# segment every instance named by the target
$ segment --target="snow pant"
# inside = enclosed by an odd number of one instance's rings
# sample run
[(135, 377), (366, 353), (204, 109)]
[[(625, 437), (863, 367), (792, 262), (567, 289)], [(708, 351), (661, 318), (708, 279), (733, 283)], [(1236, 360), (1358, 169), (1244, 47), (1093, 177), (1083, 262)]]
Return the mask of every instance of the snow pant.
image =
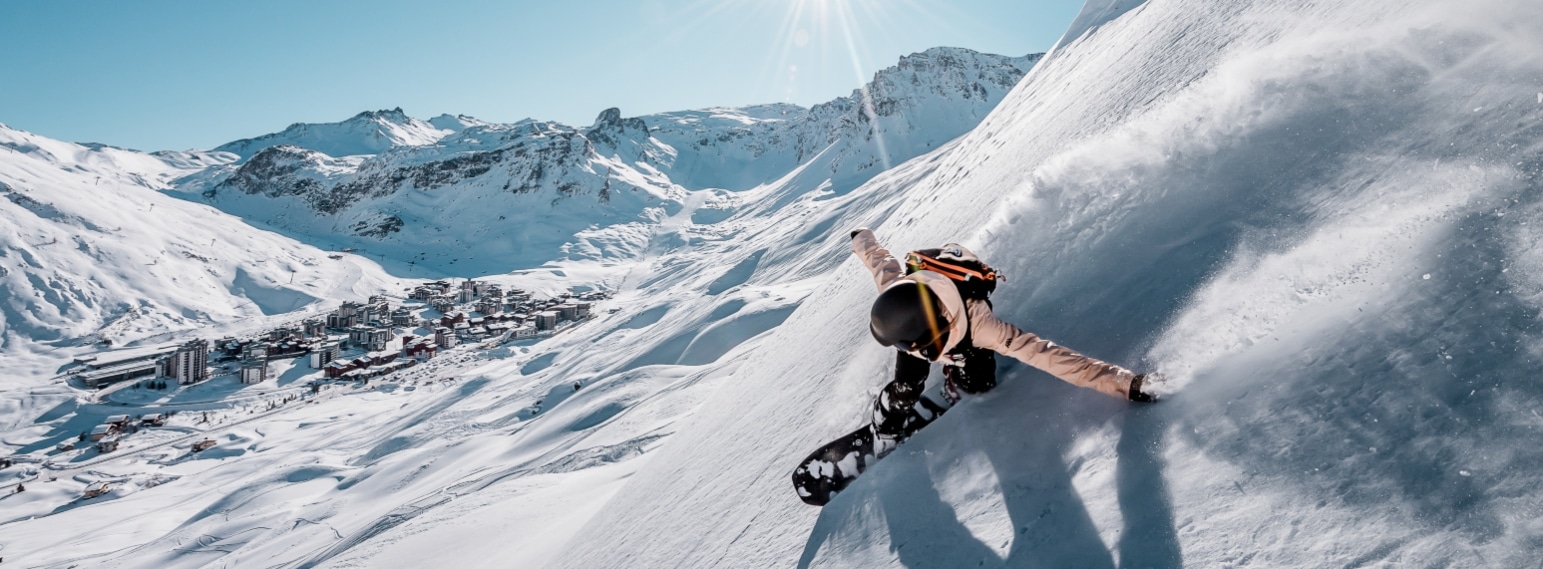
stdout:
[(983, 393), (995, 387), (995, 355), (992, 351), (967, 345), (948, 354), (943, 361), (945, 381), (943, 392), (946, 403), (937, 402), (922, 395), (932, 362), (898, 351), (894, 379), (876, 396), (872, 416), (875, 435), (894, 439), (897, 443), (909, 437), (944, 413), (958, 398), (960, 393)]

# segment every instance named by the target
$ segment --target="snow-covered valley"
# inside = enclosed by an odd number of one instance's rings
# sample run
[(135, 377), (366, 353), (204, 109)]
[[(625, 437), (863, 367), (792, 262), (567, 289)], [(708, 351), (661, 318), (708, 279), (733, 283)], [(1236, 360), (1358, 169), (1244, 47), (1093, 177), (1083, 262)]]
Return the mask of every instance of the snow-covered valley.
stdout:
[[(422, 121), (383, 110), (350, 119), (396, 127), (305, 125), (205, 152), (149, 154), (70, 144), (0, 127), (0, 275), (4, 330), (0, 451), (15, 460), (0, 483), (27, 488), (0, 498), (0, 558), (25, 567), (414, 567), (443, 564), (473, 567), (1255, 567), (1530, 567), (1543, 552), (1540, 364), (1543, 302), (1543, 39), (1543, 8), (1504, 0), (1344, 3), (1091, 0), (1060, 44), (1043, 58), (998, 59), (994, 77), (969, 57), (972, 81), (919, 71), (949, 49), (881, 72), (865, 93), (814, 110), (778, 105), (625, 118), (609, 111), (587, 129), (534, 121), (502, 126), (453, 116)], [(1138, 406), (1064, 384), (1019, 363), (999, 359), (999, 388), (965, 400), (821, 510), (801, 503), (787, 481), (793, 465), (814, 447), (857, 426), (894, 364), (865, 328), (873, 281), (847, 250), (847, 230), (868, 225), (895, 252), (958, 240), (1009, 277), (992, 298), (1002, 318), (1096, 357), (1165, 376), (1160, 403)], [(460, 345), (392, 376), (305, 390), (306, 365), (282, 363), (256, 386), (221, 379), (164, 394), (84, 391), (59, 376), (73, 358), (112, 346), (154, 346), (188, 337), (250, 334), (441, 277), (476, 277), (548, 297), (572, 290), (608, 292), (592, 315), (541, 338)], [(134, 433), (115, 454), (52, 450), (110, 414), (180, 410), (166, 426)]]

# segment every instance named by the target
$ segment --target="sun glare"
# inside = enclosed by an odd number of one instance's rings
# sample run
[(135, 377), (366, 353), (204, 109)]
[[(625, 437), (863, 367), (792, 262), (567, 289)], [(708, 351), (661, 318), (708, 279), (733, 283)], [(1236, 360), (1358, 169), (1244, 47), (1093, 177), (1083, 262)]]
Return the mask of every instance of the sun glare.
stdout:
[[(691, 30), (732, 20), (757, 32), (770, 31), (772, 40), (766, 47), (754, 91), (771, 95), (767, 100), (804, 104), (826, 100), (844, 93), (812, 92), (813, 85), (829, 85), (834, 81), (847, 82), (858, 91), (863, 112), (872, 124), (878, 124), (871, 94), (865, 89), (874, 71), (892, 63), (896, 53), (873, 53), (873, 45), (890, 46), (911, 29), (900, 24), (918, 20), (928, 22), (929, 26), (952, 28), (958, 19), (948, 4), (940, 0), (697, 0), (679, 11), (672, 20), (681, 23), (673, 27), (676, 34), (689, 35)], [(874, 139), (886, 169), (893, 165), (882, 132), (874, 131)]]
[[(794, 0), (786, 3), (775, 49), (768, 55), (768, 67), (773, 71), (764, 75), (781, 84), (785, 100), (791, 99), (798, 85), (798, 65), (793, 61), (809, 57), (798, 52), (813, 48), (822, 50), (821, 57), (839, 57), (847, 60), (855, 87), (860, 91), (862, 110), (868, 117), (870, 124), (877, 125), (871, 95), (866, 88), (871, 70), (865, 68), (864, 61), (871, 58), (863, 34), (865, 28), (882, 29), (887, 8), (901, 3), (872, 0)], [(875, 130), (874, 139), (885, 168), (893, 166), (881, 133)]]

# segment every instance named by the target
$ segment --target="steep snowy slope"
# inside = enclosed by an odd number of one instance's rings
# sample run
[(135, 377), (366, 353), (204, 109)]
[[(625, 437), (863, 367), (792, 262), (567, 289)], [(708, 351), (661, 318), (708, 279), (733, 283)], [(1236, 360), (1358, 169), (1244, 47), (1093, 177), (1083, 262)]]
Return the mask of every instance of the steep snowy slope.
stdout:
[(37, 416), (31, 406), (50, 405), (70, 397), (69, 390), (50, 381), (56, 369), (74, 355), (100, 348), (100, 342), (122, 345), (216, 325), (259, 325), (264, 318), (398, 287), (397, 281), (358, 257), (329, 260), (326, 252), (250, 226), (232, 216), (160, 193), (172, 179), (230, 160), (229, 154), (143, 153), (102, 146), (85, 146), (57, 141), (0, 125), (0, 338), (0, 353), (7, 362), (4, 403), (0, 403), (0, 433), (14, 434), (11, 429)]
[[(927, 151), (973, 128), (1039, 58), (989, 55), (956, 48), (937, 48), (903, 57), (895, 67), (879, 71), (864, 89), (807, 110), (790, 104), (705, 110), (626, 118), (616, 109), (606, 110), (586, 129), (529, 120), (505, 126), (446, 116), (421, 124), (394, 111), (366, 113), (337, 125), (297, 125), (284, 132), (220, 147), (250, 157), (244, 163), (213, 169), (178, 183), (180, 194), (310, 242), (356, 248), (394, 263), (395, 270), (439, 274), (485, 274), (538, 266), (554, 259), (630, 261), (656, 249), (651, 235), (662, 220), (684, 209), (702, 210), (699, 221), (715, 221), (731, 215), (744, 198), (731, 193), (777, 183), (790, 196), (811, 192), (844, 193), (893, 165)], [(416, 125), (444, 127), (441, 137), (382, 135), (383, 125), (422, 133)]]
[(837, 219), (830, 232), (866, 222), (897, 250), (959, 238), (1004, 270), (1011, 280), (996, 295), (999, 314), (1099, 358), (1171, 373), (1170, 400), (1145, 409), (1068, 387), (1018, 364), (1003, 362), (1001, 388), (953, 410), (822, 511), (798, 503), (788, 485), (789, 470), (810, 448), (857, 425), (891, 358), (868, 338), (862, 323), (874, 291), (851, 260), (805, 302), (568, 545), (557, 566), (1208, 566), (1531, 566), (1543, 549), (1538, 438), (1543, 402), (1538, 391), (1540, 281), (1537, 240), (1543, 182), (1543, 46), (1531, 31), (1543, 25), (1537, 5), (1511, 2), (1176, 2), (1092, 3), (1087, 11), (1118, 19), (1087, 18), (976, 131), (932, 156), (926, 170), (880, 177), (851, 195), (893, 194), (905, 205)]

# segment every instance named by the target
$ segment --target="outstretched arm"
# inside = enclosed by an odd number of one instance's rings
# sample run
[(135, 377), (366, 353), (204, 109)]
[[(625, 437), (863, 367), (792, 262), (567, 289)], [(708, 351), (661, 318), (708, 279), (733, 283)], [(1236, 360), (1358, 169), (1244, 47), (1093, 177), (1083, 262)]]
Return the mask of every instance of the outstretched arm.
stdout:
[(1071, 384), (1092, 389), (1124, 399), (1130, 399), (1131, 384), (1136, 374), (1121, 367), (1088, 357), (1027, 332), (997, 318), (985, 301), (969, 301), (971, 331), (974, 344), (1015, 358)]
[(881, 246), (873, 232), (866, 228), (861, 228), (852, 232), (852, 251), (858, 256), (873, 275), (878, 289), (882, 291), (891, 283), (903, 276), (903, 269), (901, 263), (887, 250)]

